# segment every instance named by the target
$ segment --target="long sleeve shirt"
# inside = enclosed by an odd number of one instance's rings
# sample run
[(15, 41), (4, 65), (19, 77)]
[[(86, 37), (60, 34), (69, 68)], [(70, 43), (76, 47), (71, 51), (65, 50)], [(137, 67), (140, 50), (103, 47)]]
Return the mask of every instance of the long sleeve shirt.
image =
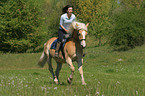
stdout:
[[(68, 29), (69, 25), (74, 21), (75, 21), (75, 15), (73, 13), (69, 19), (66, 12), (65, 14), (61, 15), (60, 21), (60, 25), (63, 25), (64, 27), (64, 28)], [(60, 26), (59, 29), (62, 29)]]

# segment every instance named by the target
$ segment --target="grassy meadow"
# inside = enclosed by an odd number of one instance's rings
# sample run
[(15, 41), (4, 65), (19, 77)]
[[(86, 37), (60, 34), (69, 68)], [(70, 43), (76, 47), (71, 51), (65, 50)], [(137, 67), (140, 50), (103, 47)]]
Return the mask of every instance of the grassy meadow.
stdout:
[[(75, 68), (76, 68), (72, 85), (67, 84), (67, 79), (70, 74), (70, 69), (68, 65), (64, 64), (60, 73), (60, 82), (62, 82), (58, 85), (54, 84), (50, 72), (49, 73), (47, 63), (44, 68), (40, 68), (37, 66), (37, 62), (41, 54), (42, 53), (35, 53), (13, 54), (0, 54), (0, 96), (145, 96), (145, 45), (137, 47), (134, 49), (124, 52), (119, 52), (113, 51), (110, 47), (106, 45), (101, 47), (93, 46), (93, 45), (89, 47), (89, 46), (85, 49), (86, 55), (84, 58), (84, 75), (87, 85), (85, 86), (81, 85), (81, 79), (79, 73), (77, 69), (77, 63), (74, 62)], [(56, 64), (54, 60), (53, 63), (54, 69), (56, 68)]]

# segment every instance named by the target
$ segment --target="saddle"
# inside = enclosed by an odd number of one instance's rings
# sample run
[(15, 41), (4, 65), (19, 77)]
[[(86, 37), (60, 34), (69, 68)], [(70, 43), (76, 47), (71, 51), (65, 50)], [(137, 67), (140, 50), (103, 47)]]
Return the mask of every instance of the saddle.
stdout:
[[(61, 44), (59, 50), (60, 51), (61, 51), (64, 59), (65, 59), (65, 55), (63, 51), (63, 49), (66, 43), (67, 39), (64, 39), (64, 43)], [(58, 40), (57, 38), (51, 45), (51, 48), (49, 49), (53, 49), (56, 50), (56, 47)]]
[[(57, 46), (58, 39), (56, 39), (51, 45), (51, 49), (56, 49), (56, 44)], [(60, 49), (60, 50), (64, 50), (63, 49), (66, 43), (66, 38), (64, 42), (64, 43), (61, 44)]]
[[(64, 40), (61, 45), (60, 48), (61, 51), (64, 47), (67, 41), (71, 36), (71, 34), (65, 34), (63, 40)], [(51, 48), (52, 49), (56, 49), (57, 41), (58, 43), (58, 38), (52, 43)]]

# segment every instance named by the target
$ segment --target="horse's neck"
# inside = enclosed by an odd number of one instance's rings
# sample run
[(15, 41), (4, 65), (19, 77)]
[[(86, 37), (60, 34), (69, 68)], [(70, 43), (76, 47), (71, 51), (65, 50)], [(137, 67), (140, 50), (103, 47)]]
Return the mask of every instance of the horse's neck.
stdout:
[(76, 41), (79, 41), (78, 34), (77, 30), (74, 30), (72, 36)]
[(81, 49), (79, 47), (81, 46), (80, 41), (78, 35), (78, 30), (74, 30), (72, 38), (74, 39), (74, 41), (79, 49)]

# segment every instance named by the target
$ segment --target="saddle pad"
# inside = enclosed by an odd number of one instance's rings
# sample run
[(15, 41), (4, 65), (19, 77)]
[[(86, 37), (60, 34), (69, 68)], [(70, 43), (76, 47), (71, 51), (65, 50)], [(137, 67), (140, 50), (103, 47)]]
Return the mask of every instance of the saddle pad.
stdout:
[[(58, 39), (56, 39), (51, 45), (51, 49), (56, 49), (56, 47)], [(63, 49), (65, 45), (66, 41), (65, 39), (65, 41), (62, 45), (61, 47), (60, 45), (60, 49)]]

